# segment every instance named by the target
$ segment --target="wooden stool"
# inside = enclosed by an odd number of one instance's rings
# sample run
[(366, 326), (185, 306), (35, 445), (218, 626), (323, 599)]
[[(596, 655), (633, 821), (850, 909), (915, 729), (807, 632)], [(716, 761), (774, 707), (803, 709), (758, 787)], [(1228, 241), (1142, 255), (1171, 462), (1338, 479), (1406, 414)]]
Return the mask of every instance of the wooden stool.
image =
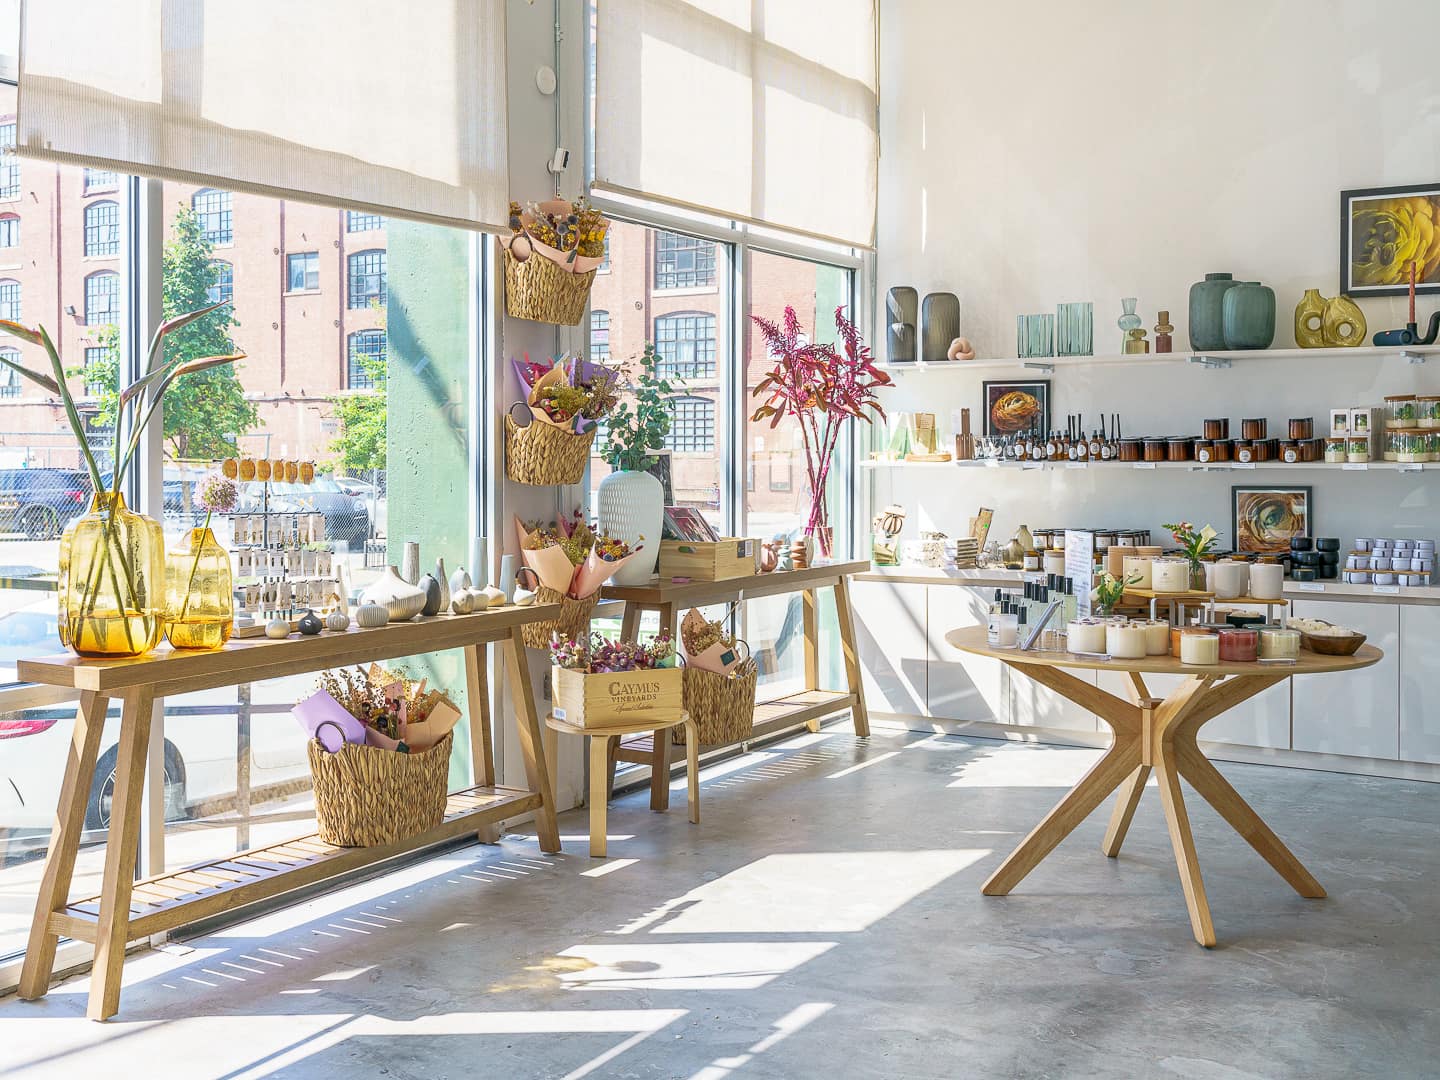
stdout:
[(576, 727), (551, 715), (546, 716), (546, 726), (553, 731), (589, 737), (589, 780), (590, 856), (606, 857), (607, 818), (609, 787), (609, 769), (614, 747), (621, 736), (652, 732), (657, 750), (651, 778), (652, 808), (665, 809), (655, 793), (669, 791), (668, 747), (671, 727), (685, 725), (688, 789), (689, 822), (699, 824), (699, 742), (697, 725), (685, 711), (674, 720), (657, 726), (654, 722), (587, 728)]

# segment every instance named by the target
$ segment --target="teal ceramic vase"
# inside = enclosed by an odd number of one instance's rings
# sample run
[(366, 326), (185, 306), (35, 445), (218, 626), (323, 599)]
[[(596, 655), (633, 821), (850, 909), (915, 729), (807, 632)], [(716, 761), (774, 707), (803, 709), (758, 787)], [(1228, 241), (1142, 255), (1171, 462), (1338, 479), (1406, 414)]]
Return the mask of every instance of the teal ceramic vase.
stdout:
[(1224, 293), (1222, 307), (1224, 344), (1227, 349), (1236, 350), (1265, 349), (1273, 343), (1275, 332), (1276, 300), (1272, 289), (1258, 282), (1240, 282)]
[(1230, 273), (1206, 273), (1204, 281), (1192, 284), (1189, 295), (1189, 308), (1188, 331), (1191, 349), (1197, 351), (1226, 349), (1224, 332), (1223, 305), (1225, 293), (1237, 284)]

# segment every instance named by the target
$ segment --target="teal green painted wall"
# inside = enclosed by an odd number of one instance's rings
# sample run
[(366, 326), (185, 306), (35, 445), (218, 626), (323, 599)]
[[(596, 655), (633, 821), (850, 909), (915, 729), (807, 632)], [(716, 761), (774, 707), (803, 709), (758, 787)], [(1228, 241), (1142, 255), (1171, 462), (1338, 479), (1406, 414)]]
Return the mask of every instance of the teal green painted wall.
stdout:
[[(432, 571), (436, 559), (443, 557), (449, 572), (468, 559), (470, 478), (468, 465), (469, 365), (470, 234), (458, 230), (391, 219), (387, 224), (387, 508), (385, 524), (390, 562), (398, 564), (406, 540), (420, 543), (422, 573)], [(465, 708), (463, 654), (454, 650), (412, 658), (403, 663), (407, 673), (446, 690), (463, 712)], [(469, 734), (459, 729), (451, 762), (451, 788), (461, 785), (469, 773)]]

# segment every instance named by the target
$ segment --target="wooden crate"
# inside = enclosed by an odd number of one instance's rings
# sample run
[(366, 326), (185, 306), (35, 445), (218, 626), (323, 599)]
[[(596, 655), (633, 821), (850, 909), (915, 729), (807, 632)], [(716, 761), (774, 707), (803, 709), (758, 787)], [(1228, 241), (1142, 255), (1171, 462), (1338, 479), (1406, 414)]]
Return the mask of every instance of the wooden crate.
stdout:
[(661, 578), (687, 578), (697, 581), (713, 581), (752, 576), (758, 572), (758, 545), (755, 540), (746, 538), (726, 538), (717, 542), (661, 541), (658, 572)]
[(584, 728), (602, 728), (606, 726), (643, 724), (653, 719), (657, 725), (675, 723), (683, 709), (683, 672), (679, 667), (614, 673), (586, 674), (556, 666), (552, 670), (553, 716), (573, 726)]

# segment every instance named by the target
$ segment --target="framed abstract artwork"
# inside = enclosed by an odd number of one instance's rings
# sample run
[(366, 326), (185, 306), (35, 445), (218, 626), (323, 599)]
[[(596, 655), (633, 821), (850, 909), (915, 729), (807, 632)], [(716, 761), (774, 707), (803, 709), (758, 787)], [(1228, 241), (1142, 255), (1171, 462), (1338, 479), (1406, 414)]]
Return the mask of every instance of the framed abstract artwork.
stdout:
[(984, 402), (984, 433), (988, 438), (1027, 433), (1046, 433), (1050, 428), (1050, 380), (1031, 380), (1027, 381), (984, 381), (982, 387)]
[(1232, 486), (1232, 533), (1236, 550), (1242, 552), (1276, 554), (1289, 553), (1291, 538), (1310, 535), (1313, 521), (1313, 497), (1311, 487), (1254, 487)]
[(1414, 262), (1416, 294), (1440, 293), (1440, 182), (1420, 185), (1346, 190), (1341, 192), (1340, 291), (1350, 297), (1407, 295), (1410, 286), (1410, 263)]

